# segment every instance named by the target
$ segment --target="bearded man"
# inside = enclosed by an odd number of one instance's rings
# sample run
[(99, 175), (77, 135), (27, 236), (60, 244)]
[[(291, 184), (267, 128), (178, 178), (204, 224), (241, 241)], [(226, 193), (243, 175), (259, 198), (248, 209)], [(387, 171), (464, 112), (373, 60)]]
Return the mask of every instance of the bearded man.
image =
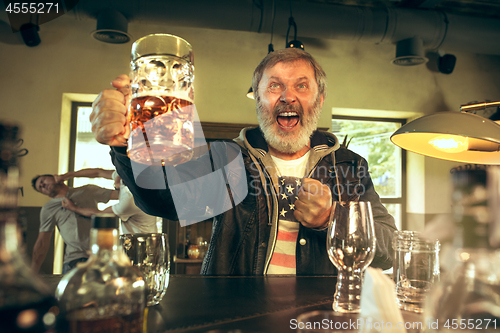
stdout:
[[(259, 127), (243, 129), (238, 138), (234, 139), (243, 157), (248, 193), (244, 199), (232, 208), (214, 217), (211, 241), (200, 272), (205, 275), (264, 275), (269, 274), (324, 275), (336, 274), (336, 269), (329, 260), (326, 248), (326, 231), (331, 213), (333, 201), (361, 200), (371, 202), (377, 239), (376, 254), (371, 266), (386, 269), (392, 267), (392, 234), (396, 229), (394, 221), (380, 201), (369, 175), (366, 160), (339, 144), (338, 139), (332, 134), (315, 130), (326, 93), (326, 74), (312, 56), (300, 49), (288, 48), (269, 53), (256, 68), (252, 81)], [(148, 214), (176, 220), (178, 216), (172, 197), (167, 178), (167, 190), (149, 190), (136, 185), (131, 164), (122, 143), (128, 132), (126, 124), (127, 98), (119, 91), (131, 83), (127, 76), (120, 76), (111, 83), (117, 90), (104, 90), (94, 102), (91, 119), (96, 140), (111, 147), (111, 156), (118, 173), (132, 192), (138, 206)], [(210, 157), (203, 156), (198, 159), (175, 167), (179, 174), (193, 172)], [(187, 197), (190, 205), (197, 206), (197, 193), (208, 193), (201, 188)]]

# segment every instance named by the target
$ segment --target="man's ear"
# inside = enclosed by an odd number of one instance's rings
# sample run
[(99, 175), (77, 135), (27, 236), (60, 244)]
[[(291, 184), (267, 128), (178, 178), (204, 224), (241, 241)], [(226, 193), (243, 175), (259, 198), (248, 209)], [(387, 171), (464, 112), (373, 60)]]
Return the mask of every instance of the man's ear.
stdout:
[(324, 95), (322, 94), (320, 97), (320, 106), (322, 109), (324, 100)]

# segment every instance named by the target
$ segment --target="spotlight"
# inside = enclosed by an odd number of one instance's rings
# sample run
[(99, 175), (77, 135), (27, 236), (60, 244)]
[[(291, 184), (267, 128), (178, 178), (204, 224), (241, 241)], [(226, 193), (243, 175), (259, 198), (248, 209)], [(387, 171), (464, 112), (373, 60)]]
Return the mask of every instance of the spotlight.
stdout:
[(20, 32), (23, 39), (23, 40), (27, 46), (32, 47), (36, 46), (40, 44), (41, 40), (38, 33), (39, 30), (39, 26), (32, 23), (25, 23), (27, 24), (23, 24), (20, 28)]
[[(293, 17), (291, 16), (289, 19), (289, 24), (286, 37), (286, 48), (298, 48), (304, 50), (304, 46), (303, 43), (297, 40), (297, 26), (295, 22)], [(289, 42), (288, 41), (290, 30), (291, 27), (295, 28), (294, 29), (294, 40), (293, 40)]]
[(439, 57), (438, 62), (438, 68), (441, 73), (446, 74), (450, 74), (453, 72), (456, 62), (456, 56), (450, 54), (446, 54), (444, 55)]

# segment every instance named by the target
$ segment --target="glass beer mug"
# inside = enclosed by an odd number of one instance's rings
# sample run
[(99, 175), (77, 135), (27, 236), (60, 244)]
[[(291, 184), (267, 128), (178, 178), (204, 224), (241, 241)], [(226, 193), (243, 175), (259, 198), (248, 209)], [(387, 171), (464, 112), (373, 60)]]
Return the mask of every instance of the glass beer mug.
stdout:
[(194, 75), (193, 53), (191, 45), (182, 38), (167, 34), (152, 34), (139, 39), (132, 45), (131, 60), (131, 100), (129, 108), (129, 120), (131, 133), (128, 142), (128, 154), (131, 160), (143, 164), (153, 164), (172, 165), (183, 163), (191, 159), (193, 153), (194, 137), (193, 112), (194, 89), (193, 85)]

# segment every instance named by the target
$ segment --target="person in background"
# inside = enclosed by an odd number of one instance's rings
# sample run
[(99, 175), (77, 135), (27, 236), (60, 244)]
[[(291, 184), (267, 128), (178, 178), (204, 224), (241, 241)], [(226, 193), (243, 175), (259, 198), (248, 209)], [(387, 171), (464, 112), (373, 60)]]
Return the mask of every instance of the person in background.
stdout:
[[(326, 247), (326, 236), (333, 200), (344, 202), (353, 200), (370, 201), (372, 206), (377, 241), (375, 257), (371, 265), (385, 269), (391, 268), (393, 259), (392, 240), (396, 227), (393, 218), (382, 204), (370, 177), (366, 160), (343, 146), (333, 134), (316, 130), (326, 92), (326, 74), (314, 58), (303, 50), (289, 48), (268, 53), (254, 71), (252, 83), (259, 127), (243, 129), (235, 141), (243, 157), (248, 193), (240, 203), (213, 218), (212, 235), (208, 251), (205, 256), (201, 273), (205, 275), (268, 275), (272, 274), (327, 275), (335, 274), (336, 270), (329, 259)], [(176, 220), (177, 214), (170, 187), (163, 189), (146, 189), (137, 185), (123, 138), (128, 138), (130, 131), (127, 122), (128, 92), (131, 81), (125, 74), (112, 81), (114, 89), (103, 90), (94, 102), (90, 117), (95, 138), (100, 143), (110, 145), (112, 161), (118, 172), (133, 194), (137, 205), (148, 213)], [(206, 154), (197, 159), (172, 167), (180, 178), (194, 174), (210, 162), (211, 155)], [(211, 187), (200, 182), (200, 186), (186, 194), (188, 201), (185, 208), (199, 207), (198, 200), (206, 199)], [(144, 173), (146, 178), (149, 170), (158, 175), (151, 165)]]
[(118, 199), (118, 191), (107, 189), (94, 185), (87, 185), (75, 188), (72, 188), (61, 182), (57, 182), (54, 176), (49, 174), (35, 176), (32, 180), (32, 185), (35, 190), (51, 198), (42, 208), (40, 214), (40, 223), (39, 234), (33, 249), (31, 268), (36, 272), (38, 272), (47, 254), (50, 244), (51, 237), (56, 225), (66, 245), (63, 263), (63, 274), (75, 267), (78, 262), (83, 262), (87, 260), (90, 252), (89, 243), (91, 224), (91, 219), (67, 209), (62, 206), (62, 201), (66, 199), (71, 200), (76, 203), (81, 207), (97, 209), (97, 204), (100, 202), (107, 203), (109, 200)]
[(145, 233), (154, 233), (158, 232), (157, 223), (157, 217), (146, 214), (139, 208), (135, 205), (133, 197), (128, 187), (124, 185), (120, 177), (115, 170), (108, 170), (100, 168), (89, 168), (54, 176), (57, 182), (62, 182), (68, 179), (76, 177), (99, 178), (113, 179), (115, 189), (119, 190), (118, 203), (101, 210), (89, 207), (81, 207), (72, 202), (69, 198), (64, 198), (62, 202), (63, 207), (82, 215), (89, 217), (100, 212), (105, 213), (111, 213), (116, 215), (121, 219), (120, 228), (120, 234)]

